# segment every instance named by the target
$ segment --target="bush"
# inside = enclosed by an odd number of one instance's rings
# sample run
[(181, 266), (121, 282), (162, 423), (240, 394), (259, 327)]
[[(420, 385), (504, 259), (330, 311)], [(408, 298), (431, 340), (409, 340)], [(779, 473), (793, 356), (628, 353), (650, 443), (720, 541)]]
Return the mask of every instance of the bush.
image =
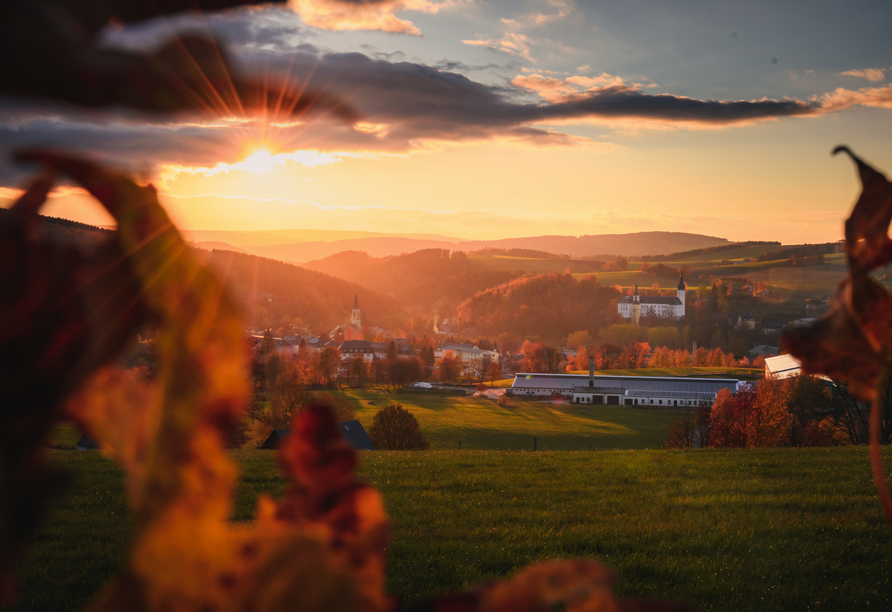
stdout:
[(388, 406), (381, 410), (374, 416), (373, 423), (369, 431), (369, 436), (378, 450), (425, 450), (429, 448), (429, 444), (421, 432), (417, 421), (413, 415), (399, 404)]
[(501, 395), (498, 400), (498, 406), (503, 407), (505, 407), (509, 405), (509, 400), (507, 392), (506, 394)]

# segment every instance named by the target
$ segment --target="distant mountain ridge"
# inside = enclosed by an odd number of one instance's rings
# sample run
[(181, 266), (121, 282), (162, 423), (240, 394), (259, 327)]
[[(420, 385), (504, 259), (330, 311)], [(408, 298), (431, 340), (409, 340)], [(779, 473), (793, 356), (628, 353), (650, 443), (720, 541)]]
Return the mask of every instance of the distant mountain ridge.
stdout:
[[(636, 233), (574, 236), (542, 236), (488, 240), (460, 241), (423, 238), (410, 235), (380, 235), (341, 239), (255, 244), (258, 239), (233, 236), (239, 232), (183, 232), (191, 239), (199, 241), (205, 240), (229, 244), (248, 253), (294, 263), (303, 263), (323, 259), (344, 251), (359, 251), (378, 258), (410, 253), (428, 249), (444, 249), (454, 251), (472, 252), (489, 248), (506, 249), (526, 249), (576, 257), (621, 256), (625, 257), (663, 254), (734, 244), (727, 239), (697, 234), (674, 232), (640, 232)], [(262, 239), (270, 240), (283, 234), (269, 234)]]

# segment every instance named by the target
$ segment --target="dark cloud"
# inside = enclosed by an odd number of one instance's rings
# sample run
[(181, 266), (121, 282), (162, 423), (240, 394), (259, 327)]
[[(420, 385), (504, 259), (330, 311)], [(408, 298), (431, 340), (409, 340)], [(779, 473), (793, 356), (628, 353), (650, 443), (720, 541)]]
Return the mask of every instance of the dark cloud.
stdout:
[[(473, 67), (448, 61), (432, 66), (398, 60), (401, 54), (379, 55), (376, 59), (360, 53), (322, 53), (306, 40), (306, 33), (292, 13), (275, 8), (205, 16), (180, 18), (177, 29), (209, 28), (217, 38), (226, 39), (234, 62), (248, 76), (263, 77), (273, 94), (284, 84), (345, 101), (362, 115), (360, 123), (355, 126), (325, 119), (289, 124), (266, 131), (260, 121), (228, 122), (223, 120), (163, 119), (120, 115), (111, 121), (107, 115), (71, 114), (66, 111), (0, 101), (0, 144), (7, 159), (9, 150), (34, 146), (52, 146), (92, 152), (130, 167), (164, 163), (211, 167), (217, 163), (238, 161), (246, 142), (257, 141), (266, 133), (285, 152), (304, 148), (328, 151), (369, 150), (387, 152), (407, 152), (425, 141), (461, 141), (510, 137), (534, 143), (557, 144), (572, 142), (572, 137), (542, 126), (578, 121), (620, 122), (641, 120), (712, 126), (735, 125), (822, 112), (819, 106), (796, 100), (719, 101), (661, 94), (653, 95), (622, 83), (538, 102), (527, 102), (530, 91), (515, 86), (501, 87), (476, 82), (454, 70), (470, 71)], [(104, 44), (113, 47), (150, 47), (167, 42), (158, 23), (104, 34)], [(16, 179), (20, 171), (7, 166), (0, 169), (0, 181), (8, 185)]]

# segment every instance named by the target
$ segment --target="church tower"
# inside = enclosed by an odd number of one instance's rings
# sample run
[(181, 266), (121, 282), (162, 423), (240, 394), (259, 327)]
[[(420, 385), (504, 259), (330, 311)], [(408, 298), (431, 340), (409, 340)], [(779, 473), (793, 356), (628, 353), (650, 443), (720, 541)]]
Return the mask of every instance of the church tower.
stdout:
[(361, 327), (361, 318), (360, 309), (358, 301), (358, 296), (359, 295), (355, 294), (353, 307), (351, 317), (351, 323), (357, 327)]
[(640, 319), (640, 296), (637, 284), (636, 284), (634, 293), (632, 297), (632, 315), (631, 317), (632, 321), (635, 325), (639, 325)]
[(686, 292), (686, 288), (682, 274), (680, 277), (679, 283), (677, 287), (677, 296), (681, 303), (681, 312), (680, 314), (683, 318), (685, 315), (686, 302), (685, 300)]

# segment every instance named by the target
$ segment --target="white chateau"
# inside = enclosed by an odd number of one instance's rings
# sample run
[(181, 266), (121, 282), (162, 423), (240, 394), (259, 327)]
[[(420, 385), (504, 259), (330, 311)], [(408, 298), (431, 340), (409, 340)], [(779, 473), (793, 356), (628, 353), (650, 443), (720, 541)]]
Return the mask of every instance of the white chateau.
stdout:
[(638, 324), (641, 316), (654, 316), (664, 318), (683, 318), (685, 314), (685, 297), (686, 289), (682, 274), (678, 284), (676, 297), (662, 296), (641, 296), (636, 285), (634, 294), (620, 299), (618, 303), (618, 314), (634, 323)]

